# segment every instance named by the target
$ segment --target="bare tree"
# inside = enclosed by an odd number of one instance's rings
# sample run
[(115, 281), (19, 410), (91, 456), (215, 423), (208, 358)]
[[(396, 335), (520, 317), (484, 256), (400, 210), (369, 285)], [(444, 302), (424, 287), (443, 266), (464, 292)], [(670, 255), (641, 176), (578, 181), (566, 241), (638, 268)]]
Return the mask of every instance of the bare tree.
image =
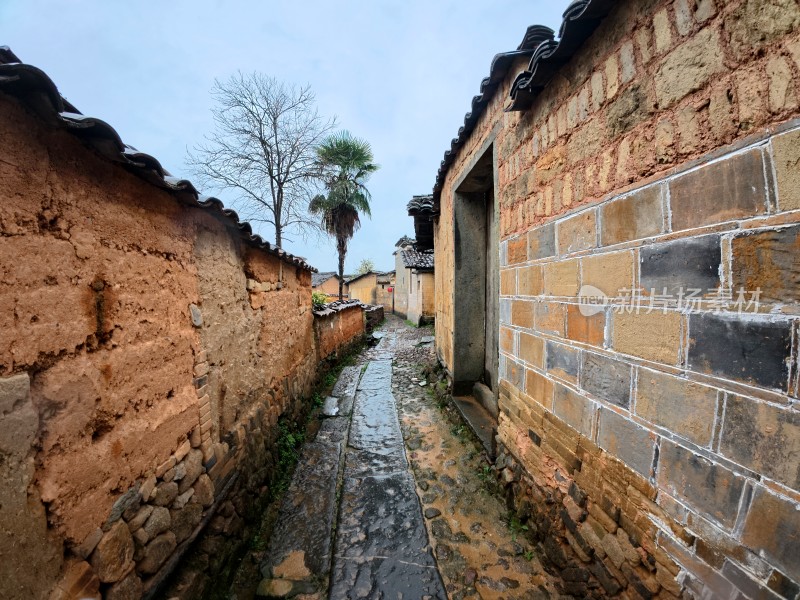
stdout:
[(373, 261), (368, 258), (364, 258), (359, 264), (355, 272), (358, 275), (369, 273), (375, 270), (375, 265)]
[(200, 184), (212, 189), (236, 192), (233, 206), (245, 220), (272, 225), (275, 231), (275, 244), (280, 248), (288, 232), (306, 233), (310, 229), (318, 229), (319, 225), (308, 213), (309, 199), (313, 196), (318, 174), (315, 149), (335, 125), (335, 119), (326, 119), (320, 116), (315, 106), (315, 96), (309, 86), (296, 87), (258, 73), (246, 74), (238, 73), (222, 83), (217, 79), (211, 92), (217, 104), (212, 110), (216, 129), (187, 155)]

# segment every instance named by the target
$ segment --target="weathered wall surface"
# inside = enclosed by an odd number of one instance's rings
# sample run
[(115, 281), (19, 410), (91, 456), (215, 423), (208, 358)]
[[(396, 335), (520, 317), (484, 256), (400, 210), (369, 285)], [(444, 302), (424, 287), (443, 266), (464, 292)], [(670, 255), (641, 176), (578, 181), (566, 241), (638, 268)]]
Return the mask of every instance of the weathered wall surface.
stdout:
[(406, 268), (402, 256), (402, 249), (398, 248), (395, 253), (395, 286), (394, 313), (406, 319), (409, 310), (408, 301), (409, 291), (411, 283), (411, 270)]
[(430, 272), (415, 272), (410, 275), (410, 282), (408, 294), (408, 320), (414, 323), (419, 324), (423, 322), (433, 320), (435, 313), (435, 286), (434, 273)]
[(344, 305), (333, 311), (328, 309), (320, 312), (329, 313), (316, 317), (314, 323), (314, 330), (316, 337), (319, 360), (324, 360), (341, 348), (345, 347), (353, 341), (363, 337), (365, 330), (365, 321), (363, 308), (357, 302), (350, 305)]
[[(588, 593), (582, 578), (587, 572), (610, 594), (669, 598), (685, 592), (701, 597), (795, 597), (800, 591), (800, 424), (797, 375), (799, 204), (800, 5), (792, 1), (672, 2), (644, 1), (621, 3), (526, 113), (501, 113), (514, 68), (446, 177), (436, 234), (437, 346), (443, 363), (452, 366), (453, 240), (453, 186), (488, 142), (497, 146), (497, 191), (501, 212), (501, 322), (500, 467), (541, 538), (562, 541), (543, 545), (554, 565), (576, 567), (573, 593)], [(579, 296), (584, 285), (607, 296), (606, 304), (590, 316), (581, 311)], [(760, 306), (748, 304), (760, 288)]]
[(386, 312), (392, 312), (394, 297), (394, 276), (382, 276), (377, 278), (376, 285), (376, 300), (375, 304), (382, 306)]
[[(326, 281), (314, 290), (324, 293), (328, 296), (328, 301), (337, 301), (339, 298), (339, 281), (336, 277), (332, 277)], [(349, 297), (349, 290), (346, 284), (343, 287), (344, 300)]]
[(98, 156), (65, 131), (49, 127), (4, 95), (0, 99), (0, 333), (0, 520), (5, 534), (0, 542), (0, 596), (11, 598), (78, 597), (138, 597), (160, 579), (163, 567), (191, 542), (226, 493), (238, 504), (226, 510), (218, 531), (235, 534), (250, 502), (267, 482), (278, 417), (302, 413), (302, 401), (314, 384), (317, 356), (312, 325), (309, 272), (244, 244), (237, 231), (208, 211), (179, 204), (175, 198)]
[(351, 281), (348, 287), (351, 300), (358, 300), (366, 304), (374, 305), (379, 304), (377, 300), (377, 278), (375, 274), (371, 274), (362, 277), (355, 281)]

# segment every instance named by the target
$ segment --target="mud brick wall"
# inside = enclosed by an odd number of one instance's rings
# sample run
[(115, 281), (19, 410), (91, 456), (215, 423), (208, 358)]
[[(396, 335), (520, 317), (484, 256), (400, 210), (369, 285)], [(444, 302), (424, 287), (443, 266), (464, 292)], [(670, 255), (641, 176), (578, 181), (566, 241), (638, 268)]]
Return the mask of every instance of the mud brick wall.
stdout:
[(354, 341), (362, 339), (365, 333), (365, 319), (363, 306), (357, 302), (339, 305), (334, 309), (326, 308), (315, 315), (314, 330), (316, 336), (318, 353), (318, 359), (322, 361), (333, 355), (339, 350), (346, 347)]
[[(522, 515), (528, 517), (552, 564), (563, 570), (570, 592), (580, 597), (601, 593), (634, 597), (796, 598), (800, 590), (800, 407), (798, 403), (798, 298), (800, 234), (800, 6), (791, 0), (621, 2), (572, 60), (561, 69), (528, 112), (502, 113), (510, 83), (525, 63), (513, 68), (446, 176), (437, 231), (437, 345), (444, 365), (452, 365), (453, 246), (452, 221), (455, 183), (490, 143), (495, 148), (501, 243), (499, 467)], [(586, 292), (604, 299), (594, 312), (581, 302)], [(680, 294), (700, 289), (691, 304)], [(744, 312), (735, 304), (744, 289)], [(758, 290), (758, 307), (748, 304)]]
[[(279, 419), (299, 417), (315, 381), (318, 356), (313, 330), (310, 272), (245, 244), (235, 226), (210, 211), (182, 204), (173, 196), (98, 155), (67, 132), (43, 121), (15, 99), (0, 97), (0, 371), (0, 596), (11, 598), (137, 598), (152, 591), (204, 526), (229, 539), (241, 532), (244, 520), (270, 481)], [(224, 555), (224, 546), (217, 537), (212, 554)]]

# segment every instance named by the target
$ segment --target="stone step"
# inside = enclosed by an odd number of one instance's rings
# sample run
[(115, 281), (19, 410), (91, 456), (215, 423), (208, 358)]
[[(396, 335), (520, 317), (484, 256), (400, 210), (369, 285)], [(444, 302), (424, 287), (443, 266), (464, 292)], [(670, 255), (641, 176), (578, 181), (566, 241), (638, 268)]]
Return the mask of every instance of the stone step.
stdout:
[(487, 411), (496, 421), (499, 416), (499, 409), (497, 395), (487, 386), (480, 382), (476, 382), (473, 387), (473, 396)]
[(453, 396), (453, 401), (462, 418), (478, 438), (486, 451), (489, 458), (493, 460), (496, 456), (495, 438), (497, 430), (497, 421), (473, 396)]

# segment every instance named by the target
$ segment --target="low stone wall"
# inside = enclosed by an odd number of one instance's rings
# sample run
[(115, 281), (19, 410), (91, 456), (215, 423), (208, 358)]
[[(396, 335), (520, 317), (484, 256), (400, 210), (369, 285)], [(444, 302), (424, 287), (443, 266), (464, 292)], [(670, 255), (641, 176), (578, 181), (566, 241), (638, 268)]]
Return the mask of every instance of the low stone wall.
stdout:
[[(300, 420), (310, 407), (308, 400), (316, 381), (319, 355), (312, 322), (310, 269), (299, 260), (259, 244), (236, 222), (210, 203), (204, 207), (153, 182), (152, 172), (130, 171), (108, 159), (64, 129), (32, 112), (26, 101), (0, 94), (0, 265), (0, 526), (0, 596), (7, 598), (135, 598), (153, 596), (203, 529), (197, 560), (207, 561), (208, 573), (219, 572), (230, 549), (247, 537), (246, 525), (267, 494), (278, 458), (275, 442), (280, 434), (279, 420)], [(180, 596), (190, 598), (204, 581), (179, 578)], [(326, 354), (348, 341), (353, 329), (349, 324), (336, 339), (326, 341)], [(346, 312), (356, 320), (362, 333), (361, 309)]]
[(324, 360), (335, 354), (339, 350), (349, 345), (354, 341), (363, 337), (365, 330), (364, 306), (358, 301), (347, 301), (343, 302), (334, 302), (314, 310), (314, 330), (317, 342), (318, 357), (320, 361)]

